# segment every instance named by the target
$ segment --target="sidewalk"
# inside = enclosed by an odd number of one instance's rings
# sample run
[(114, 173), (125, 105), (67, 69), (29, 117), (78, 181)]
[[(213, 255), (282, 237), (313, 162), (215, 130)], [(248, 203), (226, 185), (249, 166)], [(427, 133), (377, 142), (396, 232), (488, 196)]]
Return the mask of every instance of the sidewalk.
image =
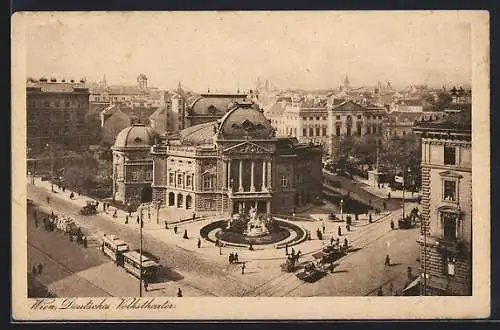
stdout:
[[(368, 180), (358, 176), (354, 175), (353, 179), (363, 185), (361, 188), (381, 198), (387, 198), (389, 193), (391, 194), (391, 198), (398, 199), (403, 199), (403, 190), (394, 190), (386, 184), (381, 184), (380, 188), (372, 186)], [(411, 192), (405, 191), (405, 199), (410, 200), (415, 200), (420, 196), (420, 192), (411, 193)]]

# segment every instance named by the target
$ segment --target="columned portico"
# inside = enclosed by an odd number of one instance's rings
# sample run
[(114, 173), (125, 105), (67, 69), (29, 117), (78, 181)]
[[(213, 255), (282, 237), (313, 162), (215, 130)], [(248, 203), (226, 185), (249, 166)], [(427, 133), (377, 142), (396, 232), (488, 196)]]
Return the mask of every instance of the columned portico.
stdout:
[(250, 190), (251, 192), (255, 192), (255, 182), (254, 184), (255, 176), (255, 160), (251, 160), (251, 181)]
[(239, 186), (238, 190), (241, 192), (245, 191), (244, 190), (243, 185), (243, 160), (239, 160)]

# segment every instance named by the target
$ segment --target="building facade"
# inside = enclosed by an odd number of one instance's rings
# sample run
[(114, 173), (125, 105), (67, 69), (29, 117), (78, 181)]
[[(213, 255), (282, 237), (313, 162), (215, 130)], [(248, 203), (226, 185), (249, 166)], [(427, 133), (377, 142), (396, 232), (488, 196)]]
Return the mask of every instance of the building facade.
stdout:
[(153, 161), (149, 151), (158, 138), (155, 132), (150, 128), (142, 124), (135, 124), (122, 130), (116, 137), (116, 141), (112, 148), (113, 156), (113, 199), (119, 201), (127, 203), (133, 201), (150, 202), (152, 198), (152, 192), (151, 185), (153, 181)]
[(88, 147), (89, 136), (89, 132), (86, 125), (86, 117), (89, 112), (89, 91), (83, 79), (79, 82), (62, 80), (58, 82), (56, 79), (47, 80), (42, 78), (39, 81), (29, 80), (26, 87), (27, 99), (27, 148), (31, 153), (36, 154), (44, 150), (48, 146), (56, 144), (72, 150), (80, 150)]
[(275, 132), (269, 122), (252, 102), (234, 102), (225, 115), (218, 120), (198, 124), (180, 131), (176, 138), (169, 138), (151, 148), (154, 166), (153, 183), (153, 200), (167, 207), (185, 210), (199, 214), (230, 214), (244, 212), (255, 206), (262, 213), (289, 211), (297, 206), (314, 201), (319, 196), (321, 184), (321, 150), (317, 147), (301, 144), (295, 139), (275, 137)]
[(472, 171), (471, 116), (470, 110), (450, 115), (441, 121), (431, 122), (421, 122), (415, 128), (415, 132), (421, 135), (422, 151), (422, 219), (421, 236), (418, 241), (421, 247), (421, 291), (423, 295), (472, 295), (472, 289)]
[(448, 114), (443, 111), (427, 111), (425, 112), (392, 112), (387, 115), (383, 123), (382, 127), (383, 135), (388, 138), (392, 136), (404, 136), (413, 134), (413, 128), (417, 122), (424, 121), (436, 121), (444, 118)]

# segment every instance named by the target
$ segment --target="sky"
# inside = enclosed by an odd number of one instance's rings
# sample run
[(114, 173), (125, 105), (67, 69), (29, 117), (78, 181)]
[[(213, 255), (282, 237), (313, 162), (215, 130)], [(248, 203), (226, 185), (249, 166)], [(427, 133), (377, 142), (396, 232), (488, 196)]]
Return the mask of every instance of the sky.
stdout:
[(420, 12), (279, 12), (193, 12), (67, 13), (44, 13), (31, 17), (26, 32), (27, 58), (27, 73), (29, 77), (85, 78), (89, 81), (100, 81), (105, 74), (108, 84), (120, 84), (135, 85), (137, 76), (141, 73), (147, 74), (149, 85), (164, 89), (175, 88), (180, 80), (186, 88), (196, 91), (250, 89), (255, 87), (255, 80), (259, 78), (281, 88), (327, 89), (339, 86), (347, 74), (353, 86), (375, 85), (379, 81), (401, 87), (411, 84), (426, 84), (437, 87), (446, 84), (471, 84), (471, 54), (470, 25), (458, 14), (437, 15)]

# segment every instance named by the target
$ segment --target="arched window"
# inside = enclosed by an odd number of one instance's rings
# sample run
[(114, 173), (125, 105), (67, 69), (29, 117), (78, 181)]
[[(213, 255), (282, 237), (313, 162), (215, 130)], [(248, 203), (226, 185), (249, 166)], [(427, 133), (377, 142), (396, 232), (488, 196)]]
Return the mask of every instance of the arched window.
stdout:
[(187, 195), (186, 198), (186, 209), (191, 209), (192, 207), (192, 197), (189, 195)]
[(169, 193), (168, 205), (171, 206), (175, 206), (175, 194), (172, 192)]
[(182, 208), (183, 206), (183, 195), (179, 193), (177, 196), (177, 208)]

